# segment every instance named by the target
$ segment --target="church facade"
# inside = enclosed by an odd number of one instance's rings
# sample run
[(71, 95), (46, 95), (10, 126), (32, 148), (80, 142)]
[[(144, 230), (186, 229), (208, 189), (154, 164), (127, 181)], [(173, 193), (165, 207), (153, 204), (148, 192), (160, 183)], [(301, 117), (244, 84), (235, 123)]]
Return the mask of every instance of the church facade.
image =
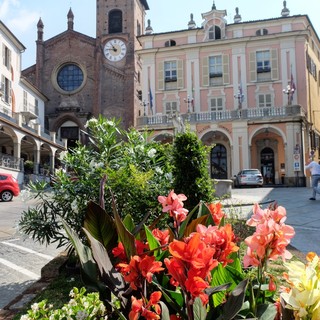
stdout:
[(138, 38), (143, 32), (145, 12), (149, 8), (146, 0), (114, 0), (108, 1), (96, 0), (96, 39), (74, 31), (74, 16), (71, 8), (67, 16), (67, 30), (51, 39), (44, 40), (44, 22), (40, 19), (38, 23), (37, 50), (36, 64), (24, 70), (23, 75), (40, 89), (49, 99), (46, 105), (46, 126), (48, 130), (57, 132), (58, 136), (68, 141), (68, 147), (72, 147), (78, 139), (81, 139), (81, 133), (87, 120), (93, 116), (98, 117), (100, 114), (109, 118), (121, 118), (123, 127), (135, 126), (135, 122), (139, 115), (141, 88), (140, 84), (141, 62), (135, 51), (141, 48)]

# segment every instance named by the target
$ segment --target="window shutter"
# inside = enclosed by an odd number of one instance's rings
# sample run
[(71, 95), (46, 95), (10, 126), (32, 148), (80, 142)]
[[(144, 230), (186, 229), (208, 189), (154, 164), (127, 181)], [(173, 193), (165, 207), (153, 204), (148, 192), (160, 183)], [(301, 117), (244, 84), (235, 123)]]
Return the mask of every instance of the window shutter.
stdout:
[(229, 64), (229, 56), (227, 55), (223, 55), (222, 59), (223, 61), (223, 84), (228, 84), (230, 83), (230, 79)]
[(209, 57), (206, 57), (202, 59), (202, 76), (203, 86), (209, 86)]
[(9, 104), (13, 103), (12, 102), (12, 86), (11, 81), (8, 81), (9, 85), (8, 95), (9, 97)]
[(1, 90), (3, 93), (5, 89), (4, 84), (5, 86), (5, 79), (4, 75), (1, 75)]
[(271, 52), (271, 79), (273, 80), (277, 80), (279, 79), (278, 70), (278, 53), (277, 49), (272, 49)]
[(3, 65), (5, 65), (5, 46), (6, 45), (2, 44), (2, 53), (3, 61)]
[(249, 63), (249, 67), (250, 71), (249, 72), (250, 76), (250, 80), (251, 82), (255, 82), (257, 81), (257, 77), (256, 62), (256, 52), (250, 52), (250, 54), (249, 59), (250, 59)]
[(8, 49), (8, 69), (11, 70), (11, 50)]
[(158, 89), (160, 90), (164, 90), (164, 63), (162, 62), (161, 61), (158, 65)]
[(177, 88), (181, 89), (184, 88), (184, 84), (183, 69), (183, 61), (181, 60), (177, 60)]

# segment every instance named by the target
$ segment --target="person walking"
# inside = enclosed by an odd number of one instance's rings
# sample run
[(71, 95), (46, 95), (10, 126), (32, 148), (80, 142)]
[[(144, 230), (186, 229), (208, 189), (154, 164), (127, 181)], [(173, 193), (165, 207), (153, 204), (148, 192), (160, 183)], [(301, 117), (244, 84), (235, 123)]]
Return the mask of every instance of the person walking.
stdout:
[(316, 200), (316, 196), (318, 184), (320, 181), (320, 164), (314, 161), (311, 161), (313, 159), (311, 158), (309, 163), (305, 166), (306, 171), (307, 170), (310, 170), (312, 181), (312, 197), (308, 199), (311, 200)]

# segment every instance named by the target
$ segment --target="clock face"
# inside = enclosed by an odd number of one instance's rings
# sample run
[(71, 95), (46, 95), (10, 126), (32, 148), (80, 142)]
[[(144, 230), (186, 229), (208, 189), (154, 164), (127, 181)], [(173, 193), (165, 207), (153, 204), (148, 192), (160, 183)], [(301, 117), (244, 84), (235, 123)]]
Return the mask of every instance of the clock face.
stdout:
[(117, 39), (112, 39), (107, 42), (104, 47), (104, 54), (106, 58), (110, 61), (115, 61), (115, 62), (119, 61), (124, 58), (125, 55), (127, 50), (126, 45), (123, 40)]

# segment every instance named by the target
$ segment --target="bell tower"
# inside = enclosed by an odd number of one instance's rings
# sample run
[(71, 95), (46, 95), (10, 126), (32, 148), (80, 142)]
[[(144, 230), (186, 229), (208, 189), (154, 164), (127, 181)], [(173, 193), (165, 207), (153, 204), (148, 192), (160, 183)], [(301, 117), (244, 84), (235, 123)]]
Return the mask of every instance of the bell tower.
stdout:
[(101, 114), (108, 118), (121, 118), (123, 127), (127, 128), (134, 125), (140, 109), (140, 101), (139, 99), (141, 67), (135, 52), (142, 47), (136, 37), (142, 34), (144, 29), (145, 19), (145, 11), (149, 9), (147, 0), (97, 0), (96, 17), (96, 73), (97, 77), (96, 88), (96, 100), (94, 104), (94, 116)]

